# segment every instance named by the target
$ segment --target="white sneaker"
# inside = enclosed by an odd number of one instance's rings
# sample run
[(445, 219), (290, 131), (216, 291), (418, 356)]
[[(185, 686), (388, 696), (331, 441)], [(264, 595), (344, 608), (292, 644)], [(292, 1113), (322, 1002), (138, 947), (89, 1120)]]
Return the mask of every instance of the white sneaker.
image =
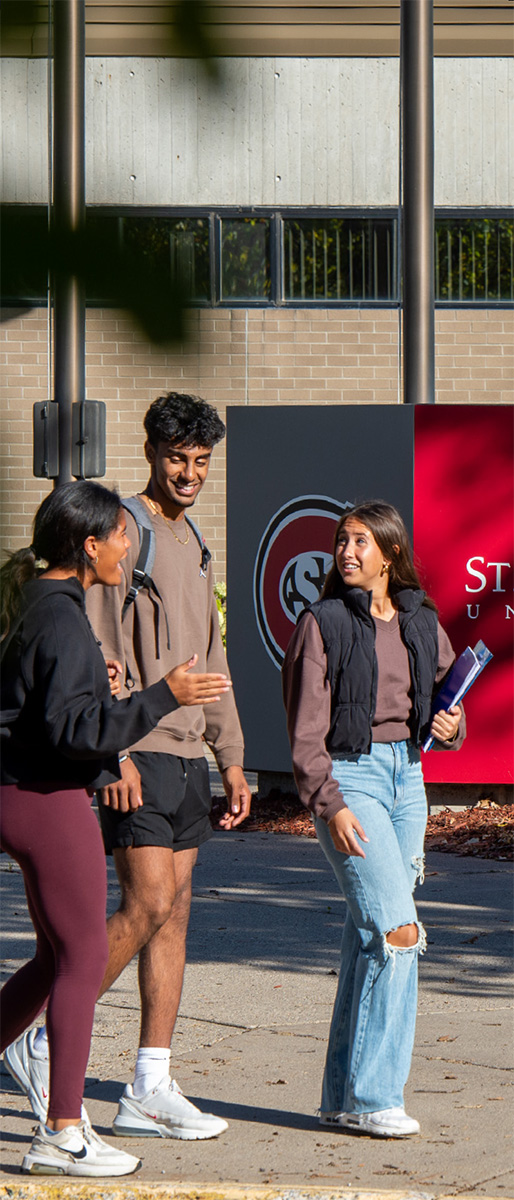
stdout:
[(403, 1108), (395, 1107), (384, 1110), (365, 1113), (325, 1112), (320, 1113), (320, 1124), (335, 1127), (352, 1129), (379, 1137), (390, 1137), (401, 1138), (411, 1136), (420, 1132), (420, 1124), (414, 1119), (409, 1117)]
[(208, 1139), (218, 1135), (228, 1128), (228, 1122), (213, 1115), (203, 1113), (184, 1096), (178, 1084), (167, 1076), (161, 1080), (159, 1084), (142, 1098), (138, 1099), (134, 1096), (132, 1085), (127, 1085), (120, 1100), (118, 1112), (114, 1120), (112, 1127), (114, 1133), (121, 1136), (154, 1137), (170, 1137), (185, 1140)]
[[(44, 1124), (47, 1117), (49, 1093), (49, 1057), (37, 1055), (34, 1049), (34, 1040), (38, 1029), (34, 1028), (22, 1035), (14, 1042), (7, 1047), (4, 1053), (4, 1062), (11, 1075), (28, 1098), (35, 1116)], [(81, 1110), (81, 1119), (89, 1125), (89, 1119), (83, 1104)]]
[(47, 1114), (49, 1094), (49, 1059), (35, 1054), (34, 1049), (34, 1040), (37, 1030), (33, 1028), (23, 1034), (14, 1042), (7, 1047), (4, 1053), (4, 1062), (11, 1075), (28, 1098), (33, 1112), (40, 1121), (45, 1122)]
[(98, 1136), (85, 1121), (77, 1125), (71, 1125), (52, 1135), (41, 1124), (34, 1138), (30, 1151), (23, 1159), (22, 1172), (33, 1174), (98, 1177), (123, 1176), (134, 1172), (140, 1165), (140, 1159), (112, 1147), (102, 1140)]

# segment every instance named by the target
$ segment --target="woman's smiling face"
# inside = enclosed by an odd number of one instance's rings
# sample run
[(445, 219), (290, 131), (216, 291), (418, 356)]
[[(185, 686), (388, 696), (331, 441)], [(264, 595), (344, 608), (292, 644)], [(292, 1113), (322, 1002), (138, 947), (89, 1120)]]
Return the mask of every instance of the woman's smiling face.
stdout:
[(126, 532), (127, 524), (123, 508), (121, 509), (118, 523), (115, 529), (103, 540), (98, 539), (96, 543), (97, 561), (95, 569), (96, 581), (108, 586), (117, 586), (123, 578), (123, 571), (121, 565), (122, 560), (126, 558), (128, 549), (131, 544)]
[(345, 584), (371, 591), (378, 589), (387, 591), (387, 575), (384, 571), (384, 556), (370, 530), (360, 520), (349, 516), (340, 530), (335, 553), (336, 566)]

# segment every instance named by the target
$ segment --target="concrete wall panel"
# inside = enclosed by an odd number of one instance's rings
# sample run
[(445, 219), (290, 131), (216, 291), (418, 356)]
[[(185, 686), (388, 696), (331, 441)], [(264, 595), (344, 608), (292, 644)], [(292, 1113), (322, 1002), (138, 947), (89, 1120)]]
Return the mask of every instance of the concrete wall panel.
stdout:
[(514, 62), (513, 58), (495, 59), (468, 58), (459, 60), (437, 59), (435, 65), (435, 204), (454, 206), (508, 205), (514, 202), (514, 158), (512, 128), (512, 116), (514, 109)]
[[(87, 202), (93, 204), (190, 205), (284, 205), (371, 206), (396, 205), (398, 169), (398, 59), (357, 58), (236, 58), (223, 60), (223, 85), (217, 90), (192, 59), (88, 58), (86, 73)], [(452, 206), (508, 205), (514, 197), (514, 139), (508, 135), (514, 107), (514, 62), (508, 58), (435, 59), (436, 204)], [(3, 198), (8, 201), (45, 202), (47, 198), (47, 109), (46, 62), (11, 58), (2, 60), (4, 127), (2, 148)]]
[(0, 88), (2, 119), (2, 132), (0, 142), (0, 173), (2, 180), (2, 200), (18, 202), (46, 202), (48, 194), (48, 125), (47, 64), (45, 60), (5, 59), (1, 63)]

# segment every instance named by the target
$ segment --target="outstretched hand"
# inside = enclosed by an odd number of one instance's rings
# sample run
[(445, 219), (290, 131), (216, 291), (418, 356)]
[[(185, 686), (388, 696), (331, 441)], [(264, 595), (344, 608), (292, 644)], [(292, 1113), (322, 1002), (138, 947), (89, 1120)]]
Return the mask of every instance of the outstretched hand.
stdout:
[(194, 654), (188, 661), (176, 667), (165, 676), (165, 680), (173, 693), (179, 704), (183, 706), (211, 704), (219, 700), (222, 694), (228, 692), (233, 685), (226, 675), (210, 673), (195, 674), (191, 673), (198, 660), (198, 655)]
[(338, 811), (328, 823), (335, 849), (347, 855), (366, 858), (365, 854), (356, 837), (365, 843), (369, 841), (359, 821), (349, 808), (343, 808)]

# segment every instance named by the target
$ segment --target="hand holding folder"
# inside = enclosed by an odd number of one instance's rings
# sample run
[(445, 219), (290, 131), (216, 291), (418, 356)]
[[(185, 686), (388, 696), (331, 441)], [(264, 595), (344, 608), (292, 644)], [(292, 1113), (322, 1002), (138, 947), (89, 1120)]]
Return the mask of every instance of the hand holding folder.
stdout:
[[(493, 656), (481, 639), (472, 650), (469, 646), (459, 657), (450, 671), (443, 685), (437, 694), (432, 704), (431, 719), (441, 710), (448, 711), (460, 702), (475, 680)], [(422, 747), (425, 752), (430, 751), (435, 739), (430, 735)]]

